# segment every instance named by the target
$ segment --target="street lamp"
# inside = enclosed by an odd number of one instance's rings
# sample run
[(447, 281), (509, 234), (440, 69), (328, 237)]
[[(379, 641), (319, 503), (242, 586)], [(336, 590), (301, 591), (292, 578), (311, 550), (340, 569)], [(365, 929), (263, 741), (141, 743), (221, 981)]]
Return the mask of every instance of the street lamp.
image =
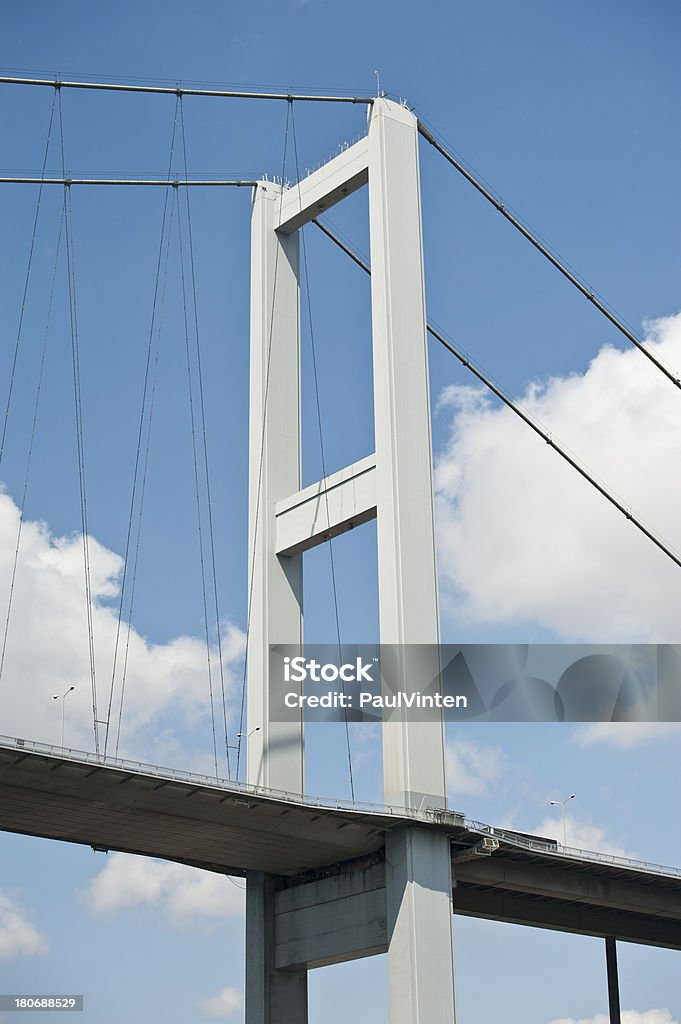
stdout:
[(566, 831), (565, 806), (569, 801), (575, 799), (575, 794), (573, 793), (563, 800), (552, 800), (548, 803), (553, 806), (561, 806), (564, 846), (567, 846)]
[(238, 745), (231, 745), (227, 744), (227, 751), (230, 749), (237, 749), (237, 763), (236, 768), (237, 782), (239, 779), (239, 770), (241, 754), (241, 742), (244, 737), (247, 740), (256, 732), (260, 731), (262, 727), (258, 726), (245, 733), (240, 731), (236, 735), (239, 741)]
[[(235, 735), (240, 741), (244, 736), (247, 740), (254, 732), (260, 731), (261, 727), (259, 726), (252, 729), (249, 733), (239, 732)], [(226, 749), (229, 750), (231, 749), (239, 751), (242, 743), (236, 744), (232, 744), (226, 743)]]
[(258, 726), (246, 733), (241, 732), (237, 733), (237, 738), (241, 739), (244, 735), (247, 740), (251, 735), (255, 732), (260, 731), (261, 727)]
[(53, 700), (62, 700), (61, 723), (61, 748), (64, 749), (64, 726), (65, 704), (65, 697), (76, 688), (72, 684), (61, 697), (59, 694), (53, 695)]

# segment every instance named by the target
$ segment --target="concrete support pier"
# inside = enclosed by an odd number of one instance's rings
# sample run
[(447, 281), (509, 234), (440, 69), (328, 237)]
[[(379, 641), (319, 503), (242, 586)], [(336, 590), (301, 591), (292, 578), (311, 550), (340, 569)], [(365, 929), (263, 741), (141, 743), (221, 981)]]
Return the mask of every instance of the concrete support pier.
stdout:
[(412, 827), (391, 832), (386, 843), (386, 875), (390, 1017), (391, 1024), (452, 1024), (455, 1020), (453, 925), (450, 841), (446, 836), (436, 836)]
[(307, 983), (307, 970), (302, 968), (285, 970), (276, 969), (275, 962), (274, 877), (261, 872), (252, 872), (247, 875), (246, 934), (246, 1024), (307, 1024), (308, 1016)]
[(606, 962), (608, 993), (608, 1001), (610, 1024), (621, 1024), (621, 1013), (619, 987), (617, 953), (616, 939), (613, 935), (605, 937), (606, 955)]

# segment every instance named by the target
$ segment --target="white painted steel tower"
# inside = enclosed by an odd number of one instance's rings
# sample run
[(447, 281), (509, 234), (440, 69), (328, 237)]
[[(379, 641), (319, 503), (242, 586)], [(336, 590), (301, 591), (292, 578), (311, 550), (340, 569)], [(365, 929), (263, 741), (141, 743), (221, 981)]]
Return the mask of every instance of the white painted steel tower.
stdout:
[[(370, 106), (368, 135), (291, 189), (263, 181), (255, 190), (252, 223), (251, 369), (250, 400), (250, 619), (248, 665), (248, 782), (303, 794), (303, 724), (274, 722), (270, 713), (269, 645), (303, 642), (302, 552), (355, 525), (377, 516), (381, 642), (400, 645), (439, 643), (438, 605), (433, 514), (433, 489), (417, 121), (406, 107), (379, 97)], [(392, 1024), (455, 1024), (450, 840), (446, 835), (407, 826), (387, 834), (385, 854), (385, 887), (378, 896), (364, 872), (341, 874), (331, 900), (327, 884), (323, 904), (298, 907), (286, 941), (297, 945), (296, 967), (278, 965), (275, 950), (281, 947), (285, 915), (277, 910), (277, 879), (256, 872), (247, 878), (246, 1024), (302, 1024), (307, 1021), (307, 970), (323, 927), (327, 964), (388, 950), (390, 1014)], [(301, 491), (299, 262), (298, 228), (363, 185), (368, 185), (372, 268), (372, 318), (376, 454)], [(412, 808), (446, 807), (443, 723), (388, 722), (383, 725), (384, 803)], [(385, 942), (376, 944), (375, 915), (385, 921)], [(401, 671), (411, 671), (406, 653)]]

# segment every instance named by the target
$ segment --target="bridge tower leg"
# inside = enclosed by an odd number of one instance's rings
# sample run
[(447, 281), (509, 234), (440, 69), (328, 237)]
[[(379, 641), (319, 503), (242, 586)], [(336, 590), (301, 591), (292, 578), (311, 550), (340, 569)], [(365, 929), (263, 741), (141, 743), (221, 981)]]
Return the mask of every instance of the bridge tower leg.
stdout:
[(299, 243), (297, 233), (282, 235), (276, 231), (281, 209), (282, 187), (264, 181), (255, 189), (253, 204), (251, 250), (250, 441), (249, 498), (249, 591), (247, 780), (252, 784), (303, 794), (303, 740), (302, 715), (295, 723), (279, 723), (270, 718), (269, 644), (302, 642), (302, 555), (280, 556), (276, 554), (276, 528), (274, 510), (276, 502), (300, 490), (301, 477), (299, 281)]
[[(249, 482), (249, 593), (247, 777), (250, 784), (302, 794), (304, 790), (302, 717), (292, 724), (273, 721), (270, 714), (269, 644), (302, 642), (302, 555), (283, 557), (276, 555), (274, 503), (301, 489), (299, 280), (299, 235), (281, 235), (276, 231), (281, 211), (282, 187), (263, 181), (254, 191), (251, 232), (250, 459)], [(260, 872), (247, 876), (246, 941), (246, 1024), (307, 1024), (307, 970), (281, 971), (274, 968), (274, 880)]]
[[(381, 98), (373, 103), (369, 129), (369, 188), (377, 487), (378, 562), (381, 644), (437, 645), (440, 639), (435, 551), (431, 438), (417, 124), (415, 116), (404, 107)], [(408, 827), (389, 837), (386, 846), (386, 873), (390, 1016), (391, 1024), (453, 1024), (455, 1019), (451, 858), (449, 839)], [(383, 724), (384, 801), (409, 807), (446, 806), (444, 724), (390, 721)], [(400, 668), (406, 680), (430, 668), (405, 649)], [(431, 666), (427, 678), (434, 678), (437, 666)]]

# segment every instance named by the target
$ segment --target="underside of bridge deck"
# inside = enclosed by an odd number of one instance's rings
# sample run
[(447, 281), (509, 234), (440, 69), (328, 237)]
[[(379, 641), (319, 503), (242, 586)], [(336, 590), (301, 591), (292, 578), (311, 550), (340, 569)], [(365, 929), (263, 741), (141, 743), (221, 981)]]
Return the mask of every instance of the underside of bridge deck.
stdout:
[[(348, 932), (349, 922), (361, 921), (362, 940), (353, 955), (362, 956), (382, 950), (385, 940), (385, 842), (387, 834), (406, 827), (448, 834), (451, 843), (455, 913), (472, 916), (681, 949), (681, 872), (632, 862), (627, 865), (586, 853), (578, 855), (546, 841), (475, 825), (455, 813), (432, 810), (418, 814), (323, 806), (291, 796), (157, 769), (99, 761), (92, 755), (44, 753), (28, 742), (9, 740), (0, 744), (0, 828), (7, 831), (171, 860), (226, 874), (241, 875), (256, 871), (277, 877), (277, 905), (283, 930), (278, 955), (288, 966), (302, 959), (312, 967), (346, 957), (346, 946), (357, 941)], [(495, 837), (499, 847), (488, 855), (475, 852), (483, 836)], [(312, 913), (321, 914), (318, 933), (308, 919)], [(299, 934), (316, 936), (314, 942), (298, 943)]]

